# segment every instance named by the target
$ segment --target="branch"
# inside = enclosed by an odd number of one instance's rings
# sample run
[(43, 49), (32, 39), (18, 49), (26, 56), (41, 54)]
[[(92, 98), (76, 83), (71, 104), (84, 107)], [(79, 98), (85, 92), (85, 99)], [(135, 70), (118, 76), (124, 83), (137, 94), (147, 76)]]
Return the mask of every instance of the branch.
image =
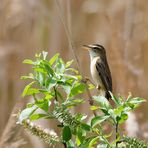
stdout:
[(58, 100), (57, 93), (56, 86), (54, 86), (55, 99), (57, 102)]
[(116, 127), (115, 126), (116, 130), (115, 128), (116, 132), (116, 148), (118, 147), (118, 139), (117, 141), (118, 137), (118, 125), (119, 125), (117, 120)]

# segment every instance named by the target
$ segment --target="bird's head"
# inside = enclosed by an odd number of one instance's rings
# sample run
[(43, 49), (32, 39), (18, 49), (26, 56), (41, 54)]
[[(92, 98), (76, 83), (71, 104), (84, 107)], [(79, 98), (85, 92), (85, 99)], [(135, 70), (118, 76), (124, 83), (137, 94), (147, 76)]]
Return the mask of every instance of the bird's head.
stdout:
[(105, 50), (105, 48), (101, 45), (97, 44), (93, 44), (91, 45), (83, 45), (85, 49), (87, 49), (89, 52), (91, 58), (94, 58), (100, 56), (100, 57), (104, 57), (106, 53)]

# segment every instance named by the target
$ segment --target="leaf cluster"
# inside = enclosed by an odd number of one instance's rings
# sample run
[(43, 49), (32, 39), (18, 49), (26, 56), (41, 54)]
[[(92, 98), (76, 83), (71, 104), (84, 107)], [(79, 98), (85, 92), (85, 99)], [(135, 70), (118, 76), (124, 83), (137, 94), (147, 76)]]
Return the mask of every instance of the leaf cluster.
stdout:
[[(73, 61), (69, 61), (65, 63), (59, 56), (59, 54), (54, 55), (49, 61), (47, 58), (47, 52), (43, 52), (35, 55), (35, 60), (26, 59), (23, 63), (32, 65), (33, 72), (26, 76), (20, 77), (25, 80), (29, 80), (29, 82), (24, 89), (22, 96), (26, 98), (29, 96), (34, 99), (27, 104), (25, 109), (22, 110), (19, 114), (18, 123), (24, 125), (23, 123), (29, 119), (29, 123), (41, 119), (52, 120), (56, 120), (60, 123), (57, 125), (61, 131), (60, 135), (58, 135), (58, 142), (64, 143), (67, 147), (74, 148), (94, 148), (92, 147), (104, 148), (115, 147), (119, 141), (121, 141), (123, 137), (120, 133), (118, 129), (119, 125), (125, 122), (128, 118), (128, 112), (138, 107), (141, 103), (145, 101), (144, 99), (137, 97), (133, 98), (130, 93), (127, 99), (120, 97), (116, 98), (110, 91), (111, 98), (115, 104), (115, 107), (112, 107), (109, 102), (105, 97), (101, 96), (93, 96), (93, 100), (97, 105), (90, 106), (90, 110), (94, 110), (97, 111), (98, 115), (91, 118), (90, 122), (86, 122), (87, 115), (81, 114), (79, 113), (73, 114), (71, 110), (72, 108), (85, 103), (86, 99), (79, 95), (85, 93), (86, 87), (94, 90), (94, 86), (90, 83), (88, 87), (82, 82), (82, 76), (79, 75), (77, 70), (71, 67)], [(107, 134), (105, 129), (107, 126), (111, 126), (115, 128), (110, 130)], [(110, 140), (114, 133), (116, 135), (113, 141)], [(48, 141), (47, 137), (44, 141)], [(34, 128), (27, 128), (31, 130)], [(43, 138), (46, 136), (39, 136)], [(42, 131), (42, 135), (45, 135)], [(37, 136), (40, 134), (36, 134)]]

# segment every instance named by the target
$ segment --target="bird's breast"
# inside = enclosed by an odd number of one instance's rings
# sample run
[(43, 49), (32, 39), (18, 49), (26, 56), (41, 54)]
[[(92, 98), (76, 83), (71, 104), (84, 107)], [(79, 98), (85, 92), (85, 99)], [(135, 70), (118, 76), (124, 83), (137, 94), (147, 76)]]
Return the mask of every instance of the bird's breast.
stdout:
[(102, 87), (102, 82), (100, 76), (99, 77), (99, 72), (97, 71), (96, 64), (97, 60), (99, 62), (100, 59), (101, 61), (100, 57), (98, 57), (94, 58), (91, 62), (90, 68), (91, 74), (93, 79), (96, 84)]
[(99, 91), (99, 95), (104, 96), (105, 96), (105, 91), (104, 86), (101, 79), (99, 75), (99, 71), (97, 71), (96, 64), (97, 61), (98, 63), (100, 59), (101, 61), (100, 57), (98, 57), (94, 58), (91, 62), (90, 69), (92, 77), (94, 82), (96, 83), (97, 87), (100, 87)]

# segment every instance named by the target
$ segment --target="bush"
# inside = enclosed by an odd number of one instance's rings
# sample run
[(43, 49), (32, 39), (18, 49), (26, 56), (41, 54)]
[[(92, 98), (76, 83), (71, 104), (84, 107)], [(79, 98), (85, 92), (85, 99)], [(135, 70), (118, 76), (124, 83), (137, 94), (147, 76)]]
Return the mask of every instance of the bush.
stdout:
[[(33, 134), (39, 137), (47, 143), (53, 146), (59, 143), (63, 144), (65, 147), (74, 148), (91, 148), (96, 147), (100, 148), (119, 147), (119, 145), (124, 144), (125, 147), (134, 144), (133, 142), (119, 132), (119, 128), (121, 124), (125, 122), (128, 118), (128, 113), (139, 106), (145, 100), (139, 97), (133, 98), (130, 93), (127, 99), (125, 99), (121, 96), (117, 97), (110, 92), (111, 98), (115, 104), (114, 108), (105, 97), (101, 96), (92, 96), (93, 100), (96, 105), (91, 104), (90, 109), (91, 110), (96, 113), (94, 117), (93, 116), (88, 124), (86, 121), (87, 115), (78, 113), (74, 114), (71, 113), (71, 109), (79, 105), (84, 103), (87, 99), (79, 96), (89, 89), (95, 89), (94, 85), (83, 80), (82, 76), (78, 72), (78, 71), (71, 67), (73, 61), (69, 61), (65, 63), (59, 56), (59, 54), (54, 55), (49, 61), (47, 58), (47, 52), (43, 52), (36, 55), (36, 60), (34, 61), (28, 59), (23, 62), (26, 64), (32, 64), (33, 73), (31, 73), (27, 76), (20, 77), (25, 80), (29, 78), (31, 82), (26, 86), (22, 94), (23, 97), (32, 96), (34, 100), (33, 102), (27, 104), (25, 109), (20, 112), (18, 116), (18, 123), (24, 126), (24, 128), (29, 130)], [(53, 130), (45, 129), (42, 127), (33, 123), (33, 121), (41, 119), (50, 120), (56, 119), (60, 123), (56, 126), (61, 130), (60, 134), (55, 133)], [(106, 127), (112, 127), (107, 132)]]

